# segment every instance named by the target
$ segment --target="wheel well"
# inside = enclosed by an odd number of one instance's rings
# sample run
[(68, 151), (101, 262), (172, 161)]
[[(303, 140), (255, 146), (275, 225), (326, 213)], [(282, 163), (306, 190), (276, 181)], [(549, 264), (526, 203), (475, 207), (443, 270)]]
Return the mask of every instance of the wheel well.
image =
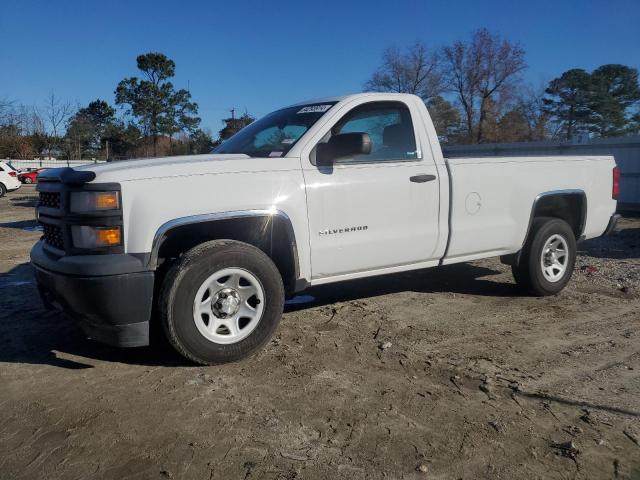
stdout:
[(583, 233), (586, 219), (587, 205), (587, 201), (584, 192), (580, 191), (567, 193), (551, 193), (542, 195), (536, 199), (532, 213), (531, 221), (536, 218), (541, 217), (552, 217), (559, 218), (567, 222), (571, 227), (577, 240)]
[(283, 279), (283, 283), (287, 292), (293, 292), (298, 274), (297, 250), (293, 231), (290, 221), (284, 215), (260, 215), (248, 217), (223, 219), (218, 220), (190, 223), (177, 226), (165, 232), (157, 248), (157, 262), (159, 274), (166, 271), (166, 267), (190, 249), (206, 241), (224, 239), (240, 241), (252, 245), (261, 250), (271, 258), (277, 267)]

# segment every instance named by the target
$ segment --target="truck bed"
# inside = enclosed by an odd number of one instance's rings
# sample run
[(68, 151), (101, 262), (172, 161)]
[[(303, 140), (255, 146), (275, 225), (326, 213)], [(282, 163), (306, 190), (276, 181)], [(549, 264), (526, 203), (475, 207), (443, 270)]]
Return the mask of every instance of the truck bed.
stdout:
[(551, 192), (584, 192), (588, 206), (582, 234), (583, 238), (591, 238), (603, 234), (616, 202), (611, 197), (611, 176), (615, 162), (612, 156), (528, 156), (524, 157), (477, 157), (445, 159), (451, 178), (450, 207), (450, 240), (444, 264), (472, 260), (477, 258), (510, 254), (519, 250), (523, 245), (529, 225), (523, 219), (530, 218), (536, 197)]

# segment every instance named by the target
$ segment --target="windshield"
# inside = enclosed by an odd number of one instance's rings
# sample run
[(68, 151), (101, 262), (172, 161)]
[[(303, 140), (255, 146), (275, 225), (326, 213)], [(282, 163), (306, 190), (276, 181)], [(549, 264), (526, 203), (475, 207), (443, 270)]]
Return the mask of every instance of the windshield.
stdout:
[(244, 128), (212, 151), (212, 153), (221, 153), (244, 154), (254, 157), (280, 157), (285, 155), (295, 144), (336, 102), (326, 102), (328, 103), (300, 105), (279, 110), (271, 113)]

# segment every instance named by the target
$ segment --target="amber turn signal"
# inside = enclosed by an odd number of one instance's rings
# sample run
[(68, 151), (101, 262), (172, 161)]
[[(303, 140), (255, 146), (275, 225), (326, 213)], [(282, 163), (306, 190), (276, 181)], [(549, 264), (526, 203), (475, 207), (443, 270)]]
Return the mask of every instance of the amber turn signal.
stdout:
[(95, 209), (100, 210), (116, 209), (119, 207), (118, 194), (117, 192), (100, 192), (95, 195)]
[(122, 230), (120, 226), (108, 226), (104, 227), (84, 226), (73, 225), (71, 229), (73, 245), (77, 248), (93, 249), (97, 248), (118, 246), (122, 245)]
[(98, 211), (105, 211), (105, 212), (117, 210), (120, 208), (120, 199), (118, 191), (81, 191), (79, 192), (71, 192), (70, 199), (70, 211), (74, 213), (92, 213)]
[(98, 246), (113, 246), (120, 245), (121, 241), (121, 230), (118, 226), (117, 228), (99, 229), (97, 231), (97, 242), (96, 242)]

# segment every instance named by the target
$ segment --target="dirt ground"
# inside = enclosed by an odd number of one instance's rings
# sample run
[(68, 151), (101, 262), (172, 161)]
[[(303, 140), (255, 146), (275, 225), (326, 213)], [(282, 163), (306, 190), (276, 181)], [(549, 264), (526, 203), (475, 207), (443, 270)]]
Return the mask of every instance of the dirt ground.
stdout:
[(492, 260), (359, 281), (311, 290), (288, 306), (277, 335), (264, 351), (241, 363), (215, 367), (193, 367), (165, 348), (119, 350), (87, 341), (75, 325), (58, 314), (45, 312), (38, 301), (28, 262), (28, 251), (39, 236), (33, 220), (34, 188), (29, 186), (0, 200), (0, 478), (97, 479), (169, 478), (178, 479), (336, 479), (615, 478), (640, 479), (640, 218), (625, 218), (619, 236), (582, 243), (573, 282), (559, 296), (539, 299), (520, 295), (506, 266)]

